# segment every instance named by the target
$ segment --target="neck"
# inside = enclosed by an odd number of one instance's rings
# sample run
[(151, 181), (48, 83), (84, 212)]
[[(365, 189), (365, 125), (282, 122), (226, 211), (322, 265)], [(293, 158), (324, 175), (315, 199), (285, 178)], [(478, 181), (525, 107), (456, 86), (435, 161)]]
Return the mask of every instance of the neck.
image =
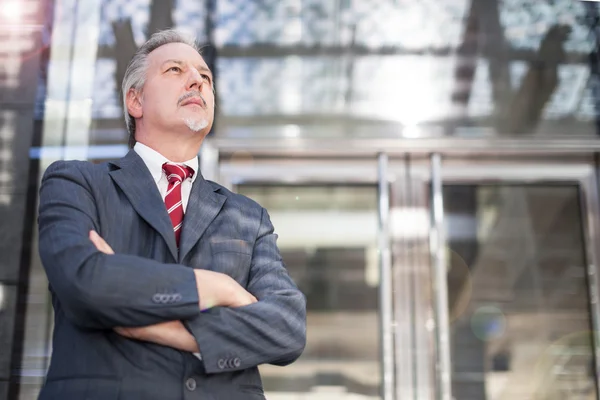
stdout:
[(136, 133), (136, 141), (137, 141), (153, 149), (172, 162), (185, 162), (197, 156), (206, 133), (181, 133), (177, 134), (169, 133), (152, 133), (141, 131)]

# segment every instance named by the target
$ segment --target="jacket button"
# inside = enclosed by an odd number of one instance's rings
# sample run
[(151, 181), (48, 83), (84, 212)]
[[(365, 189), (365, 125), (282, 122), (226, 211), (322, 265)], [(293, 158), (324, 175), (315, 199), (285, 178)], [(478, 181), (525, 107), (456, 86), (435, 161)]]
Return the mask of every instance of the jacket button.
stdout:
[(234, 361), (234, 365), (236, 368), (240, 367), (241, 363), (241, 360), (239, 358), (235, 358)]
[(218, 362), (218, 366), (220, 369), (224, 369), (225, 367), (225, 360), (223, 359), (219, 359)]
[(192, 378), (188, 378), (185, 383), (186, 387), (189, 391), (193, 391), (195, 390), (197, 386), (196, 381)]

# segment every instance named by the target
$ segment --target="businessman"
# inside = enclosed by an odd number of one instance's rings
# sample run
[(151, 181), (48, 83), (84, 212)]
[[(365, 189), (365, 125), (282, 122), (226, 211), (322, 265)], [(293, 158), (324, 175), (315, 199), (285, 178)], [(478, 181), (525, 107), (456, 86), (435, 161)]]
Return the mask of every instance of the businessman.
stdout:
[(276, 236), (267, 211), (253, 201), (206, 180), (200, 175), (197, 154), (214, 118), (214, 84), (212, 75), (195, 44), (171, 29), (154, 34), (134, 55), (125, 73), (122, 89), (125, 118), (133, 149), (121, 160), (100, 164), (78, 161), (57, 161), (46, 170), (40, 189), (39, 222), (39, 251), (49, 282), (55, 314), (52, 359), (39, 399), (44, 400), (265, 399), (257, 366), (266, 363), (284, 366), (296, 360), (304, 350), (306, 330), (306, 300), (287, 273), (276, 244)]

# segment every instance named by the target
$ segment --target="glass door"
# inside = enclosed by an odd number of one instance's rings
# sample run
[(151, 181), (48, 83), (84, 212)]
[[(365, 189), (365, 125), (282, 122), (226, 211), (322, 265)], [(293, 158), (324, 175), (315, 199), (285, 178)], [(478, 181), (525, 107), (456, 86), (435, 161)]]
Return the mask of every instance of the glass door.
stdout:
[(306, 398), (409, 400), (598, 399), (597, 381), (598, 327), (597, 254), (600, 247), (596, 174), (589, 160), (564, 163), (513, 159), (501, 162), (447, 159), (437, 154), (430, 157), (405, 156), (397, 158), (306, 160), (255, 160), (243, 153), (219, 162), (219, 182), (258, 201), (269, 210), (279, 238), (279, 245), (291, 274), (308, 298), (308, 343), (303, 357), (287, 368), (260, 367), (269, 399), (286, 399), (301, 393)]
[[(443, 282), (439, 281), (434, 294), (437, 319), (437, 371), (438, 399), (483, 400), (534, 399), (538, 400), (581, 399), (597, 399), (597, 328), (598, 318), (597, 291), (597, 187), (592, 164), (527, 164), (515, 162), (508, 164), (462, 164), (450, 162), (432, 165), (431, 198), (441, 194), (441, 208), (432, 210), (434, 218), (442, 222), (444, 242), (435, 250), (441, 262), (431, 266), (442, 272)], [(448, 326), (441, 326), (439, 315), (445, 316)], [(440, 177), (438, 185), (434, 185), (436, 174)]]
[(239, 157), (221, 163), (219, 182), (255, 200), (268, 210), (278, 236), (278, 244), (288, 271), (307, 298), (307, 343), (304, 353), (298, 361), (284, 368), (266, 365), (260, 367), (266, 394), (269, 399), (379, 399), (382, 378), (380, 357), (378, 226), (378, 192), (375, 163), (337, 162), (264, 162), (253, 160), (252, 168), (246, 168)]

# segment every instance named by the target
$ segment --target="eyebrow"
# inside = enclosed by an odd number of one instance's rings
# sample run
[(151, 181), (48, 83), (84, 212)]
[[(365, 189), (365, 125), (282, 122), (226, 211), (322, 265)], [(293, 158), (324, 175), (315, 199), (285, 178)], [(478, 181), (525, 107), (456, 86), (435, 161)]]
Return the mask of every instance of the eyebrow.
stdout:
[[(182, 66), (184, 65), (184, 62), (174, 59), (169, 59), (162, 63), (162, 67), (169, 63), (173, 63)], [(202, 65), (199, 65), (199, 66), (195, 68), (200, 71), (204, 71), (210, 73), (210, 74), (212, 78), (212, 71), (208, 68)]]

